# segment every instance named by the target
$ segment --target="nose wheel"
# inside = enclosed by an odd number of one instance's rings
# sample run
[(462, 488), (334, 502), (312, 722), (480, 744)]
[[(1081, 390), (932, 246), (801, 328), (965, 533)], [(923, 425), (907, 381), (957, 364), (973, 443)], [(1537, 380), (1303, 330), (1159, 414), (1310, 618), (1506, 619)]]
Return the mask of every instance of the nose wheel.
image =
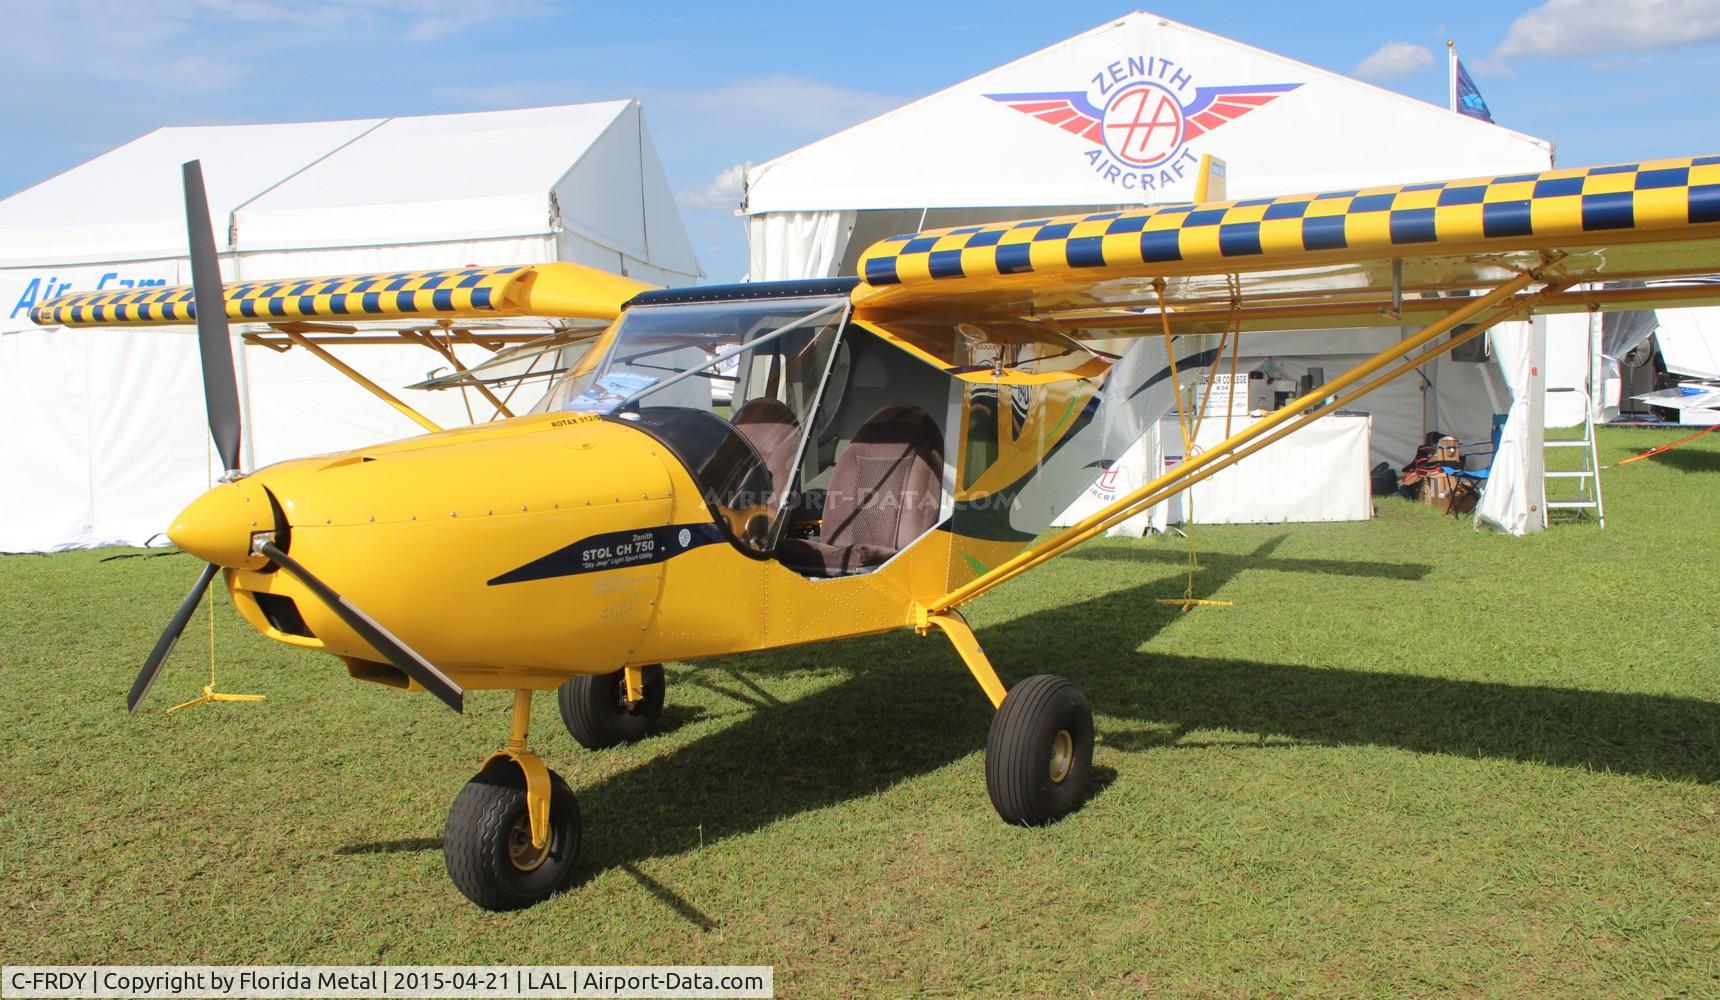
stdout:
[(577, 800), (561, 776), (548, 772), (550, 791), (547, 839), (540, 846), (533, 843), (524, 773), (513, 761), (495, 760), (462, 788), (450, 811), (444, 831), (444, 858), (452, 882), (470, 901), (487, 910), (500, 911), (520, 909), (541, 902), (570, 884), (575, 872), (582, 832)]
[(487, 911), (513, 910), (531, 906), (567, 887), (573, 879), (581, 843), (582, 827), (577, 800), (567, 784), (526, 747), (532, 691), (516, 690), (509, 740), (456, 796), (444, 829), (444, 859), (452, 882), (470, 900)]
[[(644, 739), (654, 733), (664, 705), (666, 682), (662, 665), (653, 665), (616, 671), (610, 674), (577, 676), (563, 683), (557, 690), (557, 703), (565, 726), (578, 743), (587, 749), (598, 750)], [(627, 676), (630, 671), (637, 671), (637, 676), (631, 685)]]

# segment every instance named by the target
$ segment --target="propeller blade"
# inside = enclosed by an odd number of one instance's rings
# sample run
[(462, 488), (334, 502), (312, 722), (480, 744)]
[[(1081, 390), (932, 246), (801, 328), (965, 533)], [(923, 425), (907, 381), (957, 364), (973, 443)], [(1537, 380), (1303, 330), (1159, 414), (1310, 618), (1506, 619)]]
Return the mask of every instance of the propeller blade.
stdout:
[(225, 472), (234, 473), (239, 469), (241, 418), (233, 357), (222, 284), (203, 176), (198, 159), (183, 164), (183, 177), (194, 303), (209, 428)]
[(396, 637), (377, 621), (352, 604), (294, 559), (271, 542), (263, 542), (257, 550), (306, 586), (364, 640), (420, 685), (458, 712), (463, 711), (463, 690), (427, 660)]
[(154, 683), (166, 659), (176, 644), (189, 620), (203, 597), (218, 569), (215, 564), (206, 564), (198, 580), (171, 619), (165, 630), (158, 639), (131, 689), (127, 699), (128, 711), (134, 713)]

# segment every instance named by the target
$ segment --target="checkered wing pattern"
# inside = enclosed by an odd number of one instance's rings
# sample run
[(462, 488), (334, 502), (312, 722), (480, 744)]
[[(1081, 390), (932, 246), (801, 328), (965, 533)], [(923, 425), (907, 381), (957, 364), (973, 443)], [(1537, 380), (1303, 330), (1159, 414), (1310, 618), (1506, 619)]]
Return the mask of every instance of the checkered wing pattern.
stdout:
[[(507, 288), (531, 270), (523, 265), (231, 283), (223, 286), (229, 319), (262, 321), (345, 318), (377, 319), (508, 314)], [(39, 325), (80, 326), (174, 324), (196, 319), (191, 286), (171, 286), (69, 294), (32, 308), (31, 320)]]
[(1682, 159), (1207, 204), (1149, 208), (964, 227), (894, 236), (869, 247), (858, 263), (862, 279), (874, 289), (984, 277), (1056, 273), (1066, 279), (1082, 269), (1095, 269), (1093, 280), (1117, 275), (1206, 274), (1319, 267), (1326, 262), (1607, 245), (1617, 243), (1711, 239), (1720, 231), (1720, 155)]

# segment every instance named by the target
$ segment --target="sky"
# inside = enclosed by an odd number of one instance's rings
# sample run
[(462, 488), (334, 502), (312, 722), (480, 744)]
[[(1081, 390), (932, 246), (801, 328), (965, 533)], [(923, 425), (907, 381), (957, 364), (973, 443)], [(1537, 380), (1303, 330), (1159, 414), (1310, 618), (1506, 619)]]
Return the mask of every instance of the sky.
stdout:
[[(765, 160), (1106, 22), (1135, 8), (1115, 4), (1021, 0), (959, 2), (591, 4), (565, 0), (0, 0), (7, 54), (0, 71), (0, 198), (163, 125), (276, 122), (458, 112), (637, 97), (709, 281), (738, 280), (746, 270), (745, 233), (737, 216), (738, 164)], [(1504, 0), (1431, 4), (1159, 0), (1151, 12), (1440, 105), (1446, 104), (1445, 40), (1452, 39), (1500, 125), (1555, 141), (1560, 165), (1578, 165), (1720, 151), (1720, 0)]]

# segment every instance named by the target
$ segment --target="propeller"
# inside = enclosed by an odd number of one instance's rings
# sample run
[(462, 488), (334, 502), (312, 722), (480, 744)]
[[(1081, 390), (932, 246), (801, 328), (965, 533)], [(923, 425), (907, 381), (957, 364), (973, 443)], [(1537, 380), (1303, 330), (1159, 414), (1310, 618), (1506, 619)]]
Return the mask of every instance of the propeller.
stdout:
[(165, 660), (171, 652), (192, 615), (195, 611), (218, 569), (215, 564), (206, 564), (198, 580), (171, 619), (166, 629), (158, 639), (130, 691), (127, 700), (128, 711), (135, 713), (139, 704), (153, 685)]
[[(238, 476), (241, 418), (224, 294), (200, 161), (194, 159), (182, 165), (193, 292), (193, 310), (196, 320), (208, 424), (227, 480)], [(134, 713), (148, 692), (219, 568), (210, 562), (203, 571), (153, 647), (127, 698), (128, 711)], [(208, 302), (213, 308), (198, 308)]]
[(420, 685), (456, 711), (463, 711), (463, 693), (462, 688), (365, 612), (349, 602), (331, 587), (270, 541), (264, 541), (258, 547), (258, 551), (301, 582), (364, 640)]
[(193, 307), (196, 320), (208, 424), (227, 479), (238, 477), (241, 433), (241, 418), (225, 299), (200, 161), (194, 159), (182, 165), (192, 277)]
[[(241, 417), (225, 299), (200, 161), (193, 160), (182, 165), (192, 277), (193, 307), (197, 328), (209, 430), (224, 468), (223, 482), (231, 484), (240, 479)], [(271, 536), (260, 536), (263, 540), (249, 551), (265, 557), (304, 585), (363, 639), (408, 676), (458, 712), (463, 710), (463, 690), (440, 670), (276, 545)], [(219, 570), (217, 562), (209, 562), (157, 641), (128, 695), (128, 709), (135, 713)], [(227, 539), (219, 515), (207, 519), (216, 538)], [(218, 553), (236, 552), (223, 540), (212, 547)], [(187, 509), (186, 517), (213, 496), (213, 492)], [(243, 542), (246, 536), (234, 536), (232, 542)], [(185, 547), (185, 535), (174, 537)]]

